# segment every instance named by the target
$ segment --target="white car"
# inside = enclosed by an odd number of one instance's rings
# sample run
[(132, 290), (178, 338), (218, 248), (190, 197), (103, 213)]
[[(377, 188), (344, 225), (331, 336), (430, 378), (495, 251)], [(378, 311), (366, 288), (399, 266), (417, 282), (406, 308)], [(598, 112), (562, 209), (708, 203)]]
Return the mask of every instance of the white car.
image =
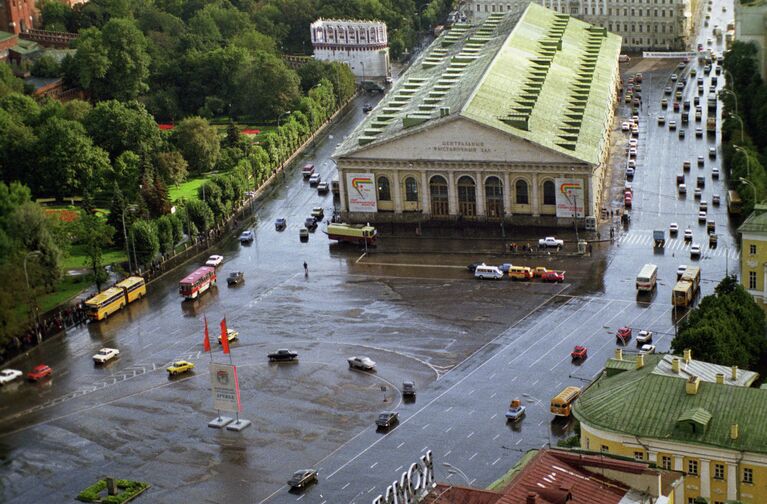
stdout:
[(119, 355), (119, 350), (112, 348), (101, 348), (97, 354), (93, 355), (93, 359), (96, 364), (104, 364)]
[(702, 156), (698, 156), (697, 159), (697, 163), (698, 167), (703, 167), (705, 163), (705, 158)]
[(310, 186), (317, 186), (321, 181), (321, 179), (320, 174), (315, 172), (310, 176), (309, 181)]
[(689, 266), (683, 264), (678, 266), (676, 274), (677, 274), (677, 280), (681, 279), (681, 278), (684, 274)]
[(628, 122), (623, 122), (621, 126), (622, 131), (629, 131), (630, 129), (630, 123)]
[(638, 136), (639, 135), (639, 131), (638, 126), (632, 126), (631, 130), (631, 134), (634, 136)]
[(691, 258), (700, 258), (701, 252), (701, 248), (700, 244), (696, 243), (693, 243), (690, 249), (690, 254)]
[(3, 385), (12, 381), (22, 376), (23, 373), (21, 371), (13, 369), (5, 369), (0, 372), (0, 385)]
[(679, 227), (677, 223), (671, 223), (669, 226), (669, 233), (673, 235), (675, 235), (678, 233)]
[(207, 266), (218, 267), (223, 262), (224, 258), (223, 256), (219, 255), (213, 255), (208, 258), (208, 259), (205, 264)]
[(665, 123), (665, 116), (661, 115), (659, 116), (658, 117), (658, 125), (664, 125)]
[(555, 237), (547, 237), (543, 239), (539, 239), (538, 243), (540, 247), (564, 247), (564, 241), (560, 239), (556, 239)]
[(678, 78), (677, 74), (672, 74), (671, 77), (671, 81), (676, 81)]
[(643, 344), (651, 342), (653, 338), (653, 334), (652, 331), (644, 330), (640, 330), (636, 337), (637, 343), (643, 343)]
[(656, 349), (656, 346), (651, 344), (646, 344), (641, 346), (640, 353), (643, 354), (651, 354), (655, 353)]
[(686, 194), (686, 184), (679, 184), (678, 189), (679, 194)]
[(717, 167), (713, 167), (712, 170), (712, 178), (714, 179), (718, 179), (720, 174), (719, 168)]
[(635, 169), (637, 168), (637, 164), (635, 159), (634, 161), (633, 159), (628, 161), (628, 167)]
[(698, 218), (698, 222), (704, 224), (706, 224), (705, 223), (707, 219), (707, 212), (703, 211), (699, 211)]
[(633, 138), (629, 139), (629, 147), (634, 147), (634, 148), (638, 147), (638, 140)]
[(696, 199), (700, 199), (702, 196), (702, 192), (700, 188), (695, 188), (694, 191), (694, 198)]
[(630, 149), (629, 147), (629, 156), (632, 157), (636, 157), (637, 155), (637, 150), (635, 147), (631, 147)]
[(365, 356), (355, 356), (347, 359), (350, 368), (354, 368), (362, 370), (370, 371), (374, 370), (376, 363), (371, 359)]
[(687, 228), (684, 232), (684, 240), (687, 241), (691, 241), (693, 238), (693, 233), (691, 229)]
[(716, 159), (716, 148), (714, 147), (710, 147), (708, 152), (709, 156), (709, 158), (714, 159)]
[(698, 127), (697, 127), (695, 131), (695, 133), (696, 137), (700, 138), (703, 136), (703, 132), (702, 128)]
[(669, 130), (676, 130), (676, 121), (672, 120), (670, 121), (669, 122)]

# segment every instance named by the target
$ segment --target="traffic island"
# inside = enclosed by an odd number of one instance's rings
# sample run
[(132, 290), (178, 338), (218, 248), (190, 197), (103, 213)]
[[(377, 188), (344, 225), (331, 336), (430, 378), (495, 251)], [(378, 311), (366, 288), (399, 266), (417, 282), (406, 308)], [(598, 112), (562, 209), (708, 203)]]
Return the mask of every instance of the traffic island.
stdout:
[(149, 488), (150, 484), (142, 482), (122, 479), (104, 478), (82, 491), (77, 497), (79, 501), (92, 503), (119, 504), (126, 503), (134, 499)]

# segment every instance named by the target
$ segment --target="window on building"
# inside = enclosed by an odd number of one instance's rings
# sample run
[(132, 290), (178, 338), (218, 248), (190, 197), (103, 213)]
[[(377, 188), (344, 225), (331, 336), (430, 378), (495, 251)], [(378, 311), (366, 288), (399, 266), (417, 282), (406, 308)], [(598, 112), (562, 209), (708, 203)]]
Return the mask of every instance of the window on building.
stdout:
[(502, 217), (504, 213), (503, 202), (503, 190), (501, 180), (497, 177), (488, 177), (485, 182), (486, 212), (487, 216), (491, 218), (498, 218)]
[(696, 460), (688, 460), (688, 468), (687, 472), (689, 475), (696, 476), (698, 475), (698, 461)]
[(643, 461), (644, 459), (644, 452), (642, 451), (634, 451), (634, 459), (639, 461)]
[(449, 215), (448, 184), (444, 177), (440, 176), (435, 176), (430, 179), (430, 186), (431, 212), (432, 216), (445, 216)]
[(515, 198), (516, 204), (525, 205), (529, 204), (528, 185), (526, 181), (522, 180), (518, 180), (515, 184)]
[(725, 479), (725, 468), (724, 464), (715, 463), (714, 468), (714, 479), (723, 480)]
[(459, 209), (459, 213), (464, 216), (476, 216), (476, 188), (474, 180), (470, 177), (466, 176), (462, 176), (457, 183)]
[(384, 176), (380, 176), (378, 179), (378, 201), (391, 201), (390, 183), (388, 178)]
[(696, 497), (688, 497), (687, 500), (687, 504), (695, 504)]
[[(643, 12), (641, 8), (639, 9), (638, 10), (638, 15), (641, 17), (643, 14)], [(641, 25), (640, 27), (640, 32), (641, 30)]]
[(601, 445), (601, 452), (609, 452), (609, 447), (606, 445)]
[(496, 6), (494, 3), (491, 7), (492, 12), (495, 12), (496, 10)]
[(753, 484), (753, 469), (751, 468), (744, 468), (743, 471), (743, 483)]
[(751, 255), (755, 255), (757, 251), (756, 245), (755, 244), (751, 244), (750, 246), (749, 244), (749, 254)]
[(672, 460), (670, 456), (662, 456), (661, 459), (661, 467), (666, 470), (671, 470), (672, 466)]
[(545, 181), (543, 185), (543, 205), (556, 205), (555, 185), (553, 181)]
[(749, 279), (749, 289), (753, 290), (757, 289), (757, 276), (755, 271), (749, 271), (748, 275)]
[(418, 185), (415, 178), (411, 177), (405, 178), (405, 189), (406, 201), (411, 202), (418, 202)]

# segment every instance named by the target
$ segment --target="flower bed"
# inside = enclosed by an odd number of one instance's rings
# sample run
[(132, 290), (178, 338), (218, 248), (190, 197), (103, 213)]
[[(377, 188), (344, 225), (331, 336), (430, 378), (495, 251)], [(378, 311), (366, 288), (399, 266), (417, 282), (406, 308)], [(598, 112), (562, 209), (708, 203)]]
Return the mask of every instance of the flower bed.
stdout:
[(117, 495), (112, 496), (106, 495), (107, 484), (105, 478), (101, 480), (82, 491), (76, 498), (83, 502), (101, 503), (108, 504), (121, 504), (131, 501), (151, 486), (147, 483), (129, 480), (114, 480), (118, 491)]

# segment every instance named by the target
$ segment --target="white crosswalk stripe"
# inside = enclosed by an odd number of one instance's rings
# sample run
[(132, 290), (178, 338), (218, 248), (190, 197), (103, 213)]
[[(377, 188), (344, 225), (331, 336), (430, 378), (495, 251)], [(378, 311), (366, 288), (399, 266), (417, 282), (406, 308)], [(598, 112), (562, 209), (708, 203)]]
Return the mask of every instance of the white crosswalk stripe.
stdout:
[[(621, 236), (618, 241), (620, 245), (625, 246), (629, 245), (638, 247), (651, 245), (653, 240), (650, 232), (630, 232)], [(710, 257), (723, 257), (727, 255), (729, 259), (736, 261), (740, 259), (740, 253), (736, 250), (729, 250), (725, 247), (709, 248), (707, 244), (703, 244), (704, 253)], [(690, 249), (692, 242), (685, 241), (683, 237), (671, 238), (666, 240), (665, 247), (666, 251), (686, 251)]]

